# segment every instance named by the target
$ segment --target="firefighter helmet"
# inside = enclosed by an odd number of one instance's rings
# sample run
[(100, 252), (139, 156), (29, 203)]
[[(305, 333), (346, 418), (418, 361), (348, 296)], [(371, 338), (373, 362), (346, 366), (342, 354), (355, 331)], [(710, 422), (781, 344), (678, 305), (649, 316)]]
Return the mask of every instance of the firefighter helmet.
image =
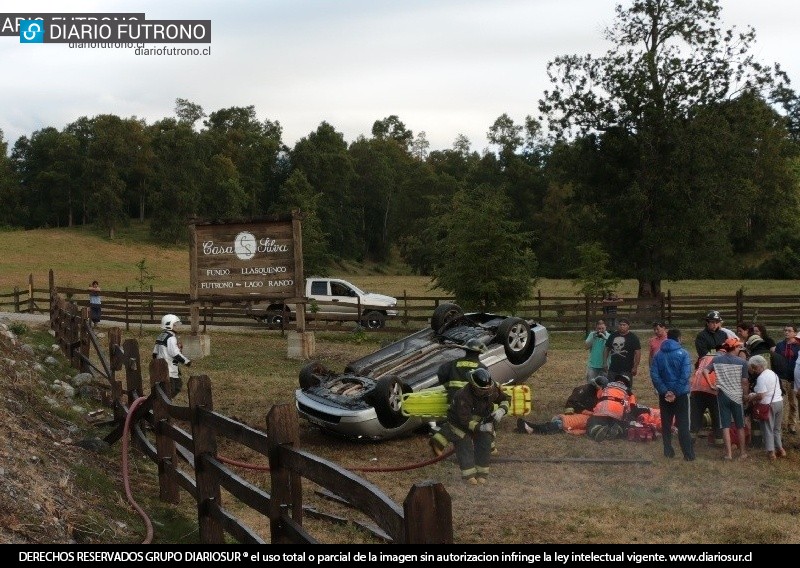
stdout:
[(161, 325), (162, 329), (166, 330), (171, 331), (173, 330), (175, 325), (181, 323), (180, 318), (173, 314), (167, 314), (162, 317), (161, 321)]
[(479, 368), (470, 372), (469, 377), (470, 383), (476, 388), (482, 390), (490, 388), (493, 382), (490, 374), (488, 370), (484, 368)]
[(488, 350), (487, 346), (483, 342), (476, 338), (472, 338), (465, 343), (464, 349), (479, 353), (486, 353)]

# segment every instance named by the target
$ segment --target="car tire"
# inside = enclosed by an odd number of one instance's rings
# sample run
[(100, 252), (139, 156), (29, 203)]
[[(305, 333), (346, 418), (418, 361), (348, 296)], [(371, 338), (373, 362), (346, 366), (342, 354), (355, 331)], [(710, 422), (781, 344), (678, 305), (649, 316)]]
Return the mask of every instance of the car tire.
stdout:
[(403, 416), (401, 411), (402, 395), (406, 392), (410, 392), (410, 388), (406, 386), (393, 374), (379, 378), (369, 398), (369, 402), (374, 406), (378, 420), (384, 428), (397, 428), (407, 421), (408, 417)]
[(385, 326), (385, 316), (383, 313), (376, 311), (370, 311), (364, 315), (361, 323), (364, 328), (371, 329), (379, 329)]
[(329, 372), (322, 364), (317, 361), (313, 361), (302, 368), (299, 374), (299, 380), (300, 388), (304, 390), (318, 386), (321, 382), (321, 376), (327, 375)]
[(518, 365), (523, 363), (530, 357), (533, 352), (534, 346), (534, 336), (530, 326), (526, 320), (515, 317), (507, 317), (498, 327), (496, 337), (496, 341), (503, 345), (508, 360), (513, 364)]
[(450, 303), (443, 303), (436, 307), (431, 318), (431, 328), (435, 333), (440, 334), (464, 315), (462, 308), (456, 304)]
[(284, 305), (272, 305), (268, 307), (268, 312), (261, 321), (265, 321), (268, 325), (278, 326), (282, 326), (288, 319), (289, 312)]

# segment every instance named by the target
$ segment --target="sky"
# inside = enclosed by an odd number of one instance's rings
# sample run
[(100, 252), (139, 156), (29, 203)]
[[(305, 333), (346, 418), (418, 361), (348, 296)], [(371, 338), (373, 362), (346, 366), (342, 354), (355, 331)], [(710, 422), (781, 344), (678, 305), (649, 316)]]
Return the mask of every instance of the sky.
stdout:
[[(522, 125), (527, 115), (538, 116), (537, 102), (551, 86), (546, 73), (546, 64), (561, 54), (601, 55), (611, 47), (602, 38), (602, 30), (613, 23), (616, 0), (265, 0), (89, 1), (69, 1), (69, 13), (139, 12), (149, 20), (211, 20), (211, 42), (198, 44), (146, 43), (146, 48), (212, 48), (208, 55), (142, 55), (129, 48), (82, 48), (61, 44), (24, 44), (16, 37), (0, 37), (0, 59), (6, 80), (0, 94), (0, 126), (10, 150), (16, 140), (45, 127), (62, 128), (81, 117), (106, 114), (143, 119), (148, 123), (173, 115), (177, 97), (199, 104), (207, 114), (224, 108), (253, 106), (258, 119), (281, 123), (284, 143), (291, 147), (326, 120), (351, 143), (361, 135), (369, 137), (373, 122), (395, 114), (416, 135), (424, 131), (431, 150), (451, 148), (458, 135), (465, 135), (479, 152), (488, 145), (485, 133), (503, 112)], [(800, 4), (797, 0), (720, 0), (722, 28), (753, 26), (758, 36), (753, 52), (763, 64), (780, 63), (797, 91), (800, 87), (799, 34)], [(66, 3), (59, 1), (13, 0), (2, 2), (2, 13), (63, 13)]]

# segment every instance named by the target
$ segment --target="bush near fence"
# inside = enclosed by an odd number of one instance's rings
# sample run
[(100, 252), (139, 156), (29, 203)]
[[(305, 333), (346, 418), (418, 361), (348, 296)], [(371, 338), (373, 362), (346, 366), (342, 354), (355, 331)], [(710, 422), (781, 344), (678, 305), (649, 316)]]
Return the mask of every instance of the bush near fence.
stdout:
[[(668, 326), (689, 329), (701, 328), (704, 316), (710, 309), (719, 310), (723, 315), (726, 326), (733, 328), (738, 321), (763, 323), (768, 329), (800, 321), (800, 295), (745, 295), (741, 289), (732, 294), (677, 296), (668, 291), (655, 298), (624, 297), (617, 309), (617, 318), (629, 318), (633, 329), (650, 329), (653, 321), (665, 321)], [(152, 288), (144, 292), (136, 290), (102, 291), (102, 321), (123, 324), (127, 330), (133, 325), (158, 325), (164, 313), (175, 313), (185, 322), (189, 322), (191, 302), (188, 294), (157, 291)], [(594, 328), (594, 321), (604, 316), (599, 299), (582, 296), (544, 296), (538, 289), (532, 299), (522, 303), (513, 315), (539, 321), (551, 331), (587, 331)], [(244, 302), (200, 302), (198, 306), (201, 331), (208, 325), (284, 331), (297, 329), (294, 321), (286, 321), (281, 325), (272, 325), (256, 321), (248, 315)], [(442, 303), (454, 301), (450, 296), (411, 296), (404, 291), (398, 298), (398, 317), (388, 319), (382, 332), (406, 332), (426, 326), (435, 308)], [(35, 288), (31, 275), (27, 288), (15, 288), (13, 292), (0, 294), (0, 310), (20, 313), (46, 313), (49, 305), (49, 288)], [(309, 313), (306, 317), (307, 330), (352, 331), (360, 318), (358, 314), (343, 321), (333, 320), (325, 316)], [(89, 298), (87, 289), (56, 287), (57, 293), (73, 301), (80, 307), (88, 306)]]

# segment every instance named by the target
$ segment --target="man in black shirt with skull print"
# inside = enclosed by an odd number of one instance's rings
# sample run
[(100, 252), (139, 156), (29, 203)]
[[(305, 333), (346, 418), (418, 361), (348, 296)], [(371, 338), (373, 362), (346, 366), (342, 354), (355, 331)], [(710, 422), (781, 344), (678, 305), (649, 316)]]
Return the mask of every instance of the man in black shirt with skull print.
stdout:
[(610, 335), (606, 342), (604, 352), (604, 359), (607, 365), (607, 376), (609, 381), (618, 381), (627, 384), (628, 390), (632, 391), (633, 378), (637, 375), (641, 356), (641, 345), (640, 340), (636, 334), (630, 330), (630, 323), (628, 319), (622, 317), (618, 322), (617, 330)]

